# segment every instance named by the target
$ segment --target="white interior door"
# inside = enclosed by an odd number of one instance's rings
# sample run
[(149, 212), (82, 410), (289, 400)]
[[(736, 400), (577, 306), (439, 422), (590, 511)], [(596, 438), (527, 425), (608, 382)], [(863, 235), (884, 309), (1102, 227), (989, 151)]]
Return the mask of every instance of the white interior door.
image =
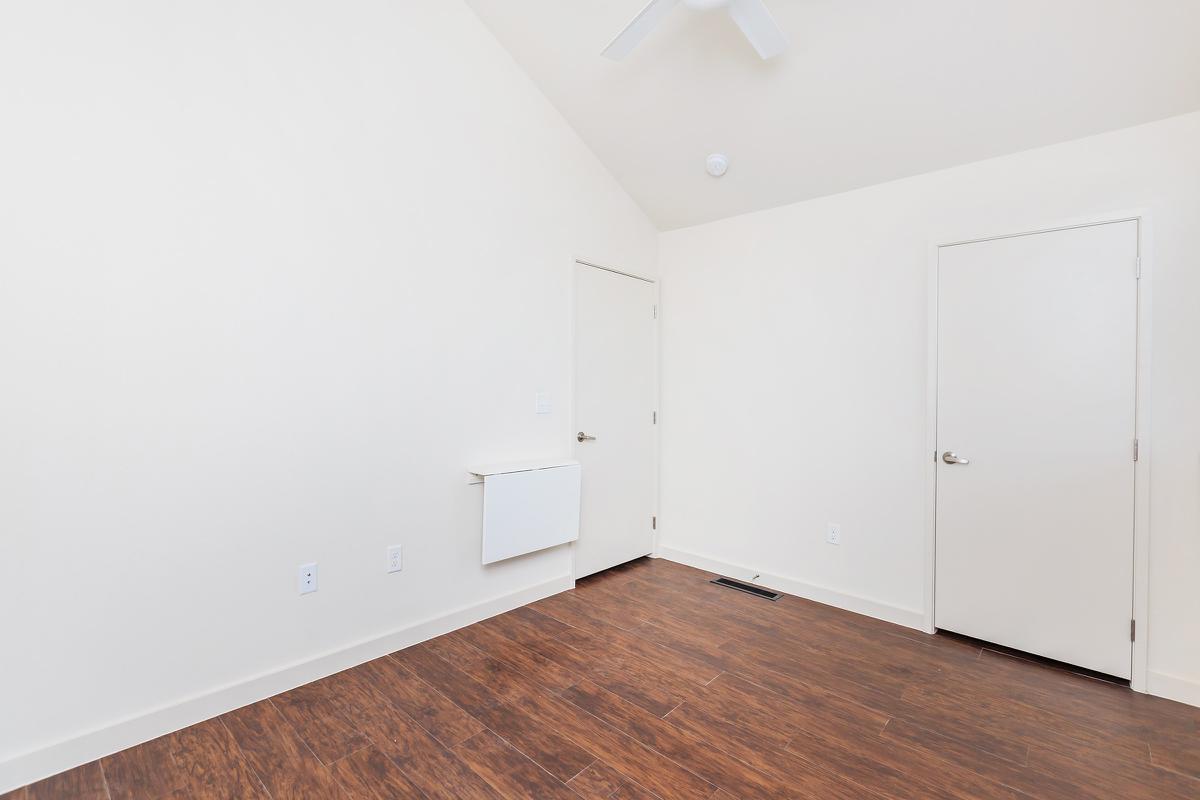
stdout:
[(1130, 678), (1134, 512), (1138, 222), (1128, 221), (943, 247), (938, 260), (938, 367), (935, 621), (938, 627), (1125, 678)]
[(656, 293), (654, 283), (582, 264), (576, 264), (575, 355), (575, 417), (577, 431), (587, 437), (577, 443), (576, 456), (582, 465), (581, 525), (575, 555), (576, 577), (582, 577), (650, 553), (653, 546), (652, 517), (654, 513), (655, 313)]

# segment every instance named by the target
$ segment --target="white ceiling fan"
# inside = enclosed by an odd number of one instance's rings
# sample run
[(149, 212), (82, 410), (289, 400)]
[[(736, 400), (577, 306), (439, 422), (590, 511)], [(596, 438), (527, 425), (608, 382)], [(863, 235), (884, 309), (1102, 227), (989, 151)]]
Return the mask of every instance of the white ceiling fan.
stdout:
[[(773, 58), (787, 49), (789, 42), (762, 0), (682, 0), (690, 9), (707, 10), (725, 8), (730, 16), (763, 59)], [(602, 55), (614, 60), (620, 60), (626, 57), (666, 16), (681, 0), (652, 0), (632, 22), (605, 48)]]

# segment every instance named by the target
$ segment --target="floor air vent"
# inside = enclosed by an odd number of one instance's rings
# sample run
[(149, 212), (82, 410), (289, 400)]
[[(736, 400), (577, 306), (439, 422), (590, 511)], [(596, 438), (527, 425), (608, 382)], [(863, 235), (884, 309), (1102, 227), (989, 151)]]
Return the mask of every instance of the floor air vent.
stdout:
[(759, 597), (774, 601), (778, 600), (781, 596), (781, 594), (763, 588), (724, 577), (720, 577), (709, 582), (714, 584), (739, 591)]

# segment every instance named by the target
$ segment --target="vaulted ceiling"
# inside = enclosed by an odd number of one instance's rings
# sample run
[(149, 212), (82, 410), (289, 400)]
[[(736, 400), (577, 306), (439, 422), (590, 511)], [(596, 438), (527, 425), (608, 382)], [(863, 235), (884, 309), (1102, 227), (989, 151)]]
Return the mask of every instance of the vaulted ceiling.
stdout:
[[(466, 0), (661, 229), (673, 229), (1176, 115), (1200, 108), (1200, 0), (766, 0), (793, 45), (778, 59), (762, 62), (723, 12), (695, 12), (681, 3), (627, 60), (613, 63), (599, 53), (644, 5), (646, 0)], [(718, 180), (705, 174), (705, 157), (712, 152), (728, 153), (732, 167)]]

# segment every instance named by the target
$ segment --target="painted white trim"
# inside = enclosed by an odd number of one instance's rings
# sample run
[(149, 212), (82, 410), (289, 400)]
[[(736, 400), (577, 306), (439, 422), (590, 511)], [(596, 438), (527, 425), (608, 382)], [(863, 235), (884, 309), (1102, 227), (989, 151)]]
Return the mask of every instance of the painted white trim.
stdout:
[[(567, 413), (569, 421), (567, 434), (568, 438), (578, 431), (576, 407), (577, 389), (577, 300), (578, 290), (577, 269), (578, 265), (592, 263), (577, 256), (570, 261), (568, 281), (568, 357), (569, 391)], [(573, 581), (578, 578), (577, 560), (578, 546), (576, 541), (570, 544), (570, 575)], [(578, 442), (571, 440), (571, 456), (578, 461)], [(581, 532), (582, 530), (582, 511), (581, 513)]]
[(777, 575), (703, 555), (669, 547), (660, 547), (658, 557), (712, 573), (745, 580), (757, 575), (753, 580), (755, 584), (817, 602), (907, 627), (921, 630), (923, 626), (923, 611), (892, 605), (881, 601), (842, 592), (789, 577)]
[(167, 704), (41, 748), (23, 753), (0, 763), (0, 794), (280, 693), (563, 591), (573, 588), (575, 583), (569, 574), (546, 582), (454, 610), (448, 613), (297, 662), (172, 703)]
[(1136, 629), (1132, 661), (1131, 688), (1139, 692), (1157, 694), (1149, 685), (1149, 646), (1151, 627), (1149, 623), (1150, 570), (1152, 440), (1151, 432), (1152, 346), (1152, 330), (1151, 318), (1154, 265), (1154, 232), (1152, 216), (1144, 209), (1135, 215), (1138, 220), (1138, 251), (1141, 273), (1138, 289), (1138, 310), (1135, 434), (1139, 442), (1139, 456), (1135, 468), (1134, 575), (1132, 606)]
[(590, 261), (580, 259), (576, 259), (576, 264), (590, 267), (622, 276), (653, 284), (657, 282), (657, 279), (646, 277), (633, 273), (620, 270), (610, 267), (597, 264)]
[(617, 268), (607, 264), (600, 260), (591, 259), (583, 256), (576, 255), (572, 260), (571, 265), (572, 269), (577, 264), (595, 268), (654, 284), (659, 283), (659, 278), (642, 273)]
[(1149, 618), (1149, 573), (1151, 445), (1151, 341), (1152, 281), (1154, 256), (1152, 214), (1143, 208), (1064, 220), (1044, 225), (1032, 224), (1020, 230), (982, 235), (949, 234), (932, 237), (928, 248), (928, 319), (925, 477), (925, 605), (921, 629), (931, 633), (935, 631), (936, 585), (936, 490), (938, 326), (938, 260), (941, 247), (1127, 221), (1138, 221), (1138, 251), (1141, 262), (1141, 277), (1138, 283), (1137, 357), (1135, 434), (1140, 444), (1139, 459), (1135, 466), (1134, 573), (1132, 592), (1132, 614), (1136, 624), (1137, 635), (1132, 647), (1131, 686), (1135, 691), (1159, 694), (1148, 684)]
[(661, 281), (655, 281), (655, 301), (656, 315), (654, 321), (654, 335), (653, 339), (654, 355), (654, 407), (655, 421), (653, 435), (653, 518), (656, 524), (652, 526), (652, 556), (657, 556), (660, 545), (661, 520), (659, 520), (661, 505), (661, 458), (662, 390), (661, 323), (663, 312), (661, 293)]
[(925, 450), (922, 461), (924, 465), (925, 490), (924, 601), (922, 630), (930, 634), (936, 633), (934, 617), (936, 584), (935, 574), (936, 560), (936, 517), (937, 503), (936, 486), (938, 367), (938, 268), (940, 247), (936, 244), (929, 244), (927, 283), (927, 364), (926, 387), (926, 425)]
[(1193, 706), (1200, 707), (1200, 682), (1156, 671), (1149, 671), (1146, 676), (1147, 680), (1147, 692), (1153, 695)]

